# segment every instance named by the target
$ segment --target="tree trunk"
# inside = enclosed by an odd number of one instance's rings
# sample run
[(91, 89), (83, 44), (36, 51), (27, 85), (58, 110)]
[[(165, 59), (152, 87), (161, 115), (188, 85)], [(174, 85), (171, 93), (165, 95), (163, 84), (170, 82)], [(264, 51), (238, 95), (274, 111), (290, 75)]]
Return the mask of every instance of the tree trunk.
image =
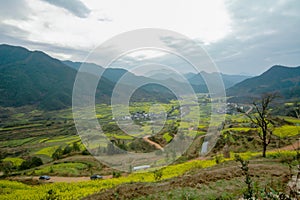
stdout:
[(230, 158), (230, 156), (229, 145), (227, 144), (226, 143), (223, 149), (223, 157), (226, 158)]
[(267, 146), (266, 142), (263, 142), (263, 149), (262, 156), (265, 157), (266, 157), (266, 154)]

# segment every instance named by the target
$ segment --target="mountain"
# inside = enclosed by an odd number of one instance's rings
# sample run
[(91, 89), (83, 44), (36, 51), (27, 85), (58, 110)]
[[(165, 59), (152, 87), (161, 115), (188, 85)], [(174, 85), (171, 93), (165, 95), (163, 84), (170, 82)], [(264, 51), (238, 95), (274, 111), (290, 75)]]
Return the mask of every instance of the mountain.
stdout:
[[(13, 46), (2, 44), (0, 48), (0, 106), (5, 107), (15, 107), (29, 105), (35, 105), (42, 109), (52, 110), (65, 108), (71, 106), (72, 100), (72, 94), (73, 86), (77, 71), (75, 70), (82, 64), (80, 63), (70, 63), (66, 64), (57, 59), (53, 58), (46, 54), (40, 51), (30, 51), (22, 47)], [(99, 83), (96, 93), (96, 103), (110, 103), (110, 99), (116, 82), (126, 70), (120, 69), (108, 69), (104, 74)], [(136, 90), (132, 98), (133, 101), (146, 100), (162, 100), (167, 101), (175, 98), (174, 94), (169, 90), (163, 87), (157, 86), (153, 90), (153, 85), (149, 84), (147, 85), (149, 86)], [(132, 74), (129, 77), (132, 83), (141, 81), (143, 77), (137, 77)], [(126, 95), (126, 91), (120, 91), (119, 97)], [(86, 78), (96, 78), (91, 73)], [(131, 85), (124, 87), (130, 89)], [(70, 64), (74, 66), (70, 67)]]
[(42, 108), (57, 109), (63, 108), (71, 104), (72, 87), (76, 73), (76, 71), (71, 69), (60, 62), (59, 60), (55, 59), (40, 51), (29, 51), (25, 48), (6, 45), (0, 45), (0, 101), (0, 105), (6, 107), (11, 106), (38, 105)]
[[(156, 95), (158, 99), (162, 99), (162, 97), (166, 97), (167, 94), (170, 100), (171, 96), (170, 90), (165, 88), (176, 88), (176, 92), (179, 94), (188, 94), (187, 89), (189, 83), (185, 83), (181, 82), (182, 78), (180, 75), (174, 73), (172, 74), (168, 71), (154, 71), (150, 72), (153, 74), (146, 74), (149, 76), (139, 76), (124, 69), (120, 68), (104, 68), (100, 66), (93, 63), (85, 63), (84, 66), (87, 67), (98, 67), (99, 71), (103, 73), (101, 77), (105, 78), (115, 84), (123, 84), (129, 87), (141, 86), (141, 90), (148, 92), (143, 99), (146, 97), (149, 99), (153, 98), (148, 94), (157, 93), (157, 92), (166, 94), (161, 97)], [(78, 70), (82, 64), (81, 62), (73, 62), (68, 60), (62, 62), (74, 69)], [(195, 92), (207, 92), (206, 86), (191, 85)]]
[(189, 73), (185, 75), (185, 76), (192, 85), (199, 85), (204, 86), (206, 85), (204, 80), (205, 79), (203, 78), (212, 80), (214, 78), (218, 78), (220, 74), (223, 81), (224, 85), (224, 86), (226, 89), (248, 78), (250, 78), (249, 76), (239, 75), (232, 75), (222, 74), (216, 73), (218, 72), (208, 73), (203, 71), (197, 74)]
[(247, 79), (235, 85), (227, 90), (227, 96), (233, 97), (230, 101), (245, 101), (246, 99), (250, 100), (254, 97), (257, 97), (264, 93), (268, 93), (275, 92), (279, 93), (279, 95), (286, 99), (300, 98), (300, 66), (296, 67), (290, 67), (275, 65), (265, 72), (259, 76)]
[[(122, 83), (124, 84), (134, 86), (144, 83), (153, 81), (153, 80), (147, 77), (142, 76), (138, 76), (124, 69), (120, 68), (103, 68), (103, 67), (93, 63), (84, 63), (84, 66), (87, 67), (97, 67), (102, 74), (101, 78), (102, 77), (103, 77), (116, 84), (116, 82), (117, 84), (122, 77), (122, 76), (126, 74), (126, 82), (125, 84), (123, 80)], [(74, 69), (78, 70), (82, 64), (82, 62), (73, 62), (68, 60), (66, 61), (61, 61), (65, 64), (69, 66)]]

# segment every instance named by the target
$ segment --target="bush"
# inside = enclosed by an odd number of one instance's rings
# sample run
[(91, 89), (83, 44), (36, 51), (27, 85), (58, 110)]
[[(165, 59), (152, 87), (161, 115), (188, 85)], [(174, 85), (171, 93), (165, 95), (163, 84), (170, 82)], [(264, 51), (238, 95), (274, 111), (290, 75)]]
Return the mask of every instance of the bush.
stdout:
[(43, 163), (41, 159), (42, 158), (36, 157), (31, 157), (33, 158), (29, 158), (28, 160), (23, 161), (21, 165), (20, 166), (20, 170), (23, 170), (28, 169), (42, 165), (43, 165)]
[(215, 156), (215, 160), (216, 164), (219, 164), (224, 161), (223, 155), (222, 154), (218, 154)]
[(247, 185), (247, 189), (244, 193), (244, 199), (252, 199), (254, 197), (254, 193), (252, 180), (249, 172), (249, 166), (248, 168), (249, 161), (246, 161), (240, 157), (240, 156), (236, 154), (235, 156), (235, 160), (241, 164), (242, 165), (241, 167), (241, 171), (242, 169), (244, 176), (245, 174), (245, 182)]
[(153, 174), (155, 181), (157, 181), (161, 180), (163, 175), (163, 171), (161, 170), (156, 170), (152, 172), (154, 173)]
[(121, 176), (121, 174), (122, 173), (118, 172), (113, 171), (112, 176), (113, 174), (113, 178), (117, 178)]
[(13, 163), (10, 161), (3, 161), (5, 162), (0, 161), (0, 171), (4, 171), (3, 172), (5, 176), (10, 174), (12, 172), (13, 168)]
[(63, 151), (63, 155), (64, 155), (68, 154), (72, 152), (72, 146), (71, 148), (68, 144), (64, 149)]
[(55, 160), (57, 160), (61, 158), (63, 154), (63, 151), (61, 147), (60, 147), (52, 154), (52, 158)]
[(82, 152), (82, 155), (90, 155), (90, 152), (86, 149), (85, 148)]
[(77, 142), (74, 142), (72, 146), (73, 146), (73, 151), (80, 151), (80, 147)]

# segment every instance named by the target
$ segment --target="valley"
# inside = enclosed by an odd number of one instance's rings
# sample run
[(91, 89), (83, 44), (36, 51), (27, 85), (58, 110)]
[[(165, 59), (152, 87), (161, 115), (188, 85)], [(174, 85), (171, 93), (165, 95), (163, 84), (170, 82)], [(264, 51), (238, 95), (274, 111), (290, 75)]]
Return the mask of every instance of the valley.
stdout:
[[(9, 169), (5, 173), (6, 180), (0, 180), (0, 184), (7, 184), (7, 180), (19, 181), (31, 185), (32, 196), (27, 188), (28, 199), (33, 198), (41, 186), (45, 187), (44, 193), (39, 191), (39, 198), (48, 194), (51, 189), (62, 198), (67, 198), (72, 190), (72, 198), (83, 197), (121, 184), (118, 193), (125, 198), (138, 198), (139, 194), (129, 190), (133, 187), (138, 189), (142, 194), (147, 194), (153, 199), (157, 191), (152, 193), (150, 187), (156, 187), (150, 182), (164, 181), (156, 184), (168, 184), (161, 191), (171, 190), (173, 192), (164, 195), (178, 195), (177, 187), (182, 188), (180, 195), (198, 195), (199, 190), (190, 185), (191, 181), (184, 181), (180, 184), (180, 179), (186, 179), (190, 173), (202, 173), (203, 169), (222, 171), (229, 167), (239, 168), (234, 161), (234, 155), (239, 155), (246, 159), (250, 159), (254, 170), (257, 165), (261, 170), (265, 170), (260, 165), (267, 168), (271, 162), (287, 171), (286, 164), (282, 164), (278, 161), (298, 155), (299, 150), (300, 119), (286, 116), (275, 116), (277, 123), (273, 130), (274, 136), (268, 148), (266, 159), (261, 159), (261, 147), (259, 139), (256, 134), (257, 128), (253, 127), (247, 117), (231, 109), (234, 104), (228, 104), (225, 122), (216, 145), (207, 156), (199, 159), (199, 155), (208, 127), (210, 119), (206, 117), (210, 110), (210, 103), (203, 103), (200, 112), (201, 120), (197, 128), (188, 123), (182, 123), (180, 128), (188, 131), (188, 135), (196, 138), (189, 148), (182, 156), (172, 158), (169, 153), (169, 158), (175, 163), (162, 169), (162, 178), (156, 179), (152, 170), (145, 170), (129, 173), (124, 173), (100, 163), (88, 152), (77, 134), (70, 109), (55, 111), (48, 111), (36, 110), (27, 112), (33, 108), (11, 108), (5, 110), (8, 117), (2, 119), (0, 133), (1, 139), (0, 143), (2, 164), (9, 164)], [(148, 123), (152, 120), (134, 118), (137, 124), (142, 124), (140, 134), (133, 136), (127, 134), (117, 127), (113, 119), (110, 107), (104, 104), (96, 105), (96, 115), (100, 123), (104, 128), (106, 136), (115, 142), (118, 147), (128, 151), (151, 152), (167, 145), (176, 135), (176, 128), (180, 119), (176, 117), (180, 114), (180, 110), (175, 109), (179, 103), (173, 100), (170, 104), (162, 104), (166, 111), (172, 111), (164, 125), (155, 135), (151, 134), (156, 128)], [(152, 104), (148, 102), (133, 103), (129, 110), (133, 113), (148, 113)], [(210, 179), (204, 178), (205, 182), (203, 186), (207, 187), (211, 184), (218, 184), (219, 179), (223, 180), (225, 177), (224, 183), (237, 179), (241, 180), (241, 175), (232, 175), (231, 179), (221, 174), (225, 172), (220, 172), (218, 180), (214, 178)], [(44, 164), (31, 168), (22, 170), (20, 167), (23, 162), (30, 157), (40, 157)], [(19, 187), (14, 193), (7, 192), (4, 199), (11, 199), (15, 195), (19, 194), (26, 185), (14, 186), (18, 182), (12, 182), (10, 188)], [(89, 181), (90, 174), (101, 174), (105, 180)], [(37, 176), (46, 174), (52, 177), (50, 181), (38, 181)], [(229, 144), (230, 158), (223, 157), (225, 145)], [(241, 188), (230, 189), (228, 195), (241, 193)], [(252, 106), (242, 105), (247, 113), (253, 112)], [(208, 102), (207, 97), (199, 95), (199, 102)], [(217, 195), (217, 190), (213, 189), (208, 195), (212, 196)], [(230, 144), (224, 136), (229, 133), (231, 137)], [(53, 156), (59, 148), (62, 153), (57, 157)], [(102, 199), (102, 194), (89, 197)], [(176, 180), (179, 175), (178, 185), (173, 183), (172, 179)], [(283, 178), (283, 174), (275, 175), (279, 171), (274, 171), (274, 175)], [(61, 186), (66, 182), (73, 184), (68, 186)], [(111, 188), (105, 195), (110, 195)], [(142, 192), (145, 187), (148, 192)], [(292, 104), (286, 103), (287, 108)], [(296, 166), (296, 159), (292, 166)], [(138, 145), (144, 141), (143, 146)], [(130, 186), (124, 184), (131, 182)], [(260, 178), (264, 177), (258, 174)], [(126, 186), (125, 190), (121, 189)]]
[[(197, 74), (190, 73), (184, 75), (194, 94), (185, 91), (185, 84), (174, 79), (172, 74), (163, 77), (158, 75), (149, 77), (139, 76), (120, 68), (105, 68), (88, 62), (87, 66), (99, 68), (103, 73), (95, 94), (95, 113), (89, 113), (94, 108), (84, 107), (76, 110), (72, 105), (72, 87), (80, 62), (62, 61), (53, 58), (44, 53), (6, 45), (0, 45), (0, 89), (1, 93), (0, 104), (0, 199), (80, 199), (237, 199), (250, 193), (259, 197), (283, 194), (295, 199), (299, 193), (299, 175), (300, 99), (298, 93), (300, 76), (298, 67), (273, 66), (267, 72), (255, 77), (201, 72)], [(144, 85), (133, 93), (127, 105), (117, 101), (112, 104), (113, 91), (123, 74), (129, 74), (130, 80), (121, 87), (129, 89), (149, 81), (180, 88), (180, 99), (168, 88), (153, 84)], [(215, 94), (206, 93), (205, 78), (211, 79), (222, 76), (228, 97), (217, 98)], [(114, 94), (121, 100), (126, 97), (126, 90)], [(91, 180), (91, 175), (101, 175), (101, 179)], [(50, 180), (39, 180), (42, 175), (50, 176)], [(91, 126), (94, 119), (101, 128)], [(87, 74), (87, 78), (95, 78), (93, 74)], [(267, 100), (274, 95), (275, 101)]]

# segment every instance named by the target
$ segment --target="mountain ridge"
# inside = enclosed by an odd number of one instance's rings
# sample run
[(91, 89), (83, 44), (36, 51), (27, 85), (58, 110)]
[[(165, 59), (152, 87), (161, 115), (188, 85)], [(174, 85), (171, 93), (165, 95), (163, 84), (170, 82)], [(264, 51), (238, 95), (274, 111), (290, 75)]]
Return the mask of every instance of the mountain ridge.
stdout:
[[(21, 47), (2, 44), (0, 47), (0, 93), (0, 106), (7, 107), (16, 107), (30, 105), (34, 105), (41, 109), (50, 110), (54, 110), (66, 108), (72, 106), (72, 97), (73, 85), (76, 77), (77, 71), (59, 60), (50, 56), (42, 51), (29, 51), (28, 49)], [(134, 101), (138, 101), (145, 98), (151, 100), (168, 101), (175, 98), (173, 93), (162, 87), (144, 86), (146, 87), (136, 90), (132, 99)], [(110, 98), (116, 83), (102, 76), (99, 82), (95, 95), (97, 103), (110, 103)], [(121, 76), (115, 76), (107, 73), (117, 81)], [(96, 78), (91, 74), (87, 74), (88, 78)], [(126, 92), (122, 91), (119, 96), (126, 95)], [(124, 88), (129, 88), (133, 86), (127, 86)], [(109, 70), (107, 71), (115, 71), (115, 69)]]
[[(49, 110), (65, 108), (71, 106), (73, 85), (77, 71), (82, 63), (70, 61), (61, 61), (41, 51), (30, 51), (23, 47), (0, 44), (0, 90), (1, 94), (0, 99), (0, 106), (9, 107), (29, 105), (36, 105), (40, 108)], [(221, 76), (227, 89), (227, 95), (232, 97), (230, 101), (241, 99), (247, 99), (258, 96), (264, 93), (273, 92), (277, 92), (287, 99), (291, 99), (300, 98), (300, 66), (296, 67), (289, 67), (281, 65), (274, 65), (259, 76), (251, 77), (240, 75), (232, 75), (202, 72), (198, 74), (189, 73), (184, 75), (196, 92), (207, 92), (207, 88), (204, 80), (205, 76), (212, 78), (215, 76)], [(128, 89), (133, 88), (137, 85), (142, 85), (135, 93), (134, 101), (141, 99), (146, 100), (152, 100), (167, 101), (175, 98), (174, 94), (165, 86), (171, 85), (179, 88), (179, 93), (185, 94), (185, 83), (178, 81), (172, 77), (166, 77), (166, 80), (160, 80), (142, 76), (138, 76), (125, 69), (119, 68), (104, 68), (93, 63), (85, 63), (85, 64), (99, 67), (103, 71), (103, 75), (100, 80), (96, 94), (96, 103), (109, 103), (114, 87), (126, 72), (126, 81), (122, 83)], [(124, 92), (120, 97), (127, 94)], [(158, 79), (162, 79), (164, 77), (158, 77)], [(152, 83), (147, 85), (148, 82)]]
[(233, 100), (240, 101), (237, 99), (246, 99), (249, 97), (253, 98), (261, 95), (265, 93), (278, 93), (282, 97), (288, 99), (300, 98), (300, 66), (293, 67), (289, 67), (280, 65), (274, 65), (266, 71), (260, 75), (252, 78), (247, 79), (235, 85), (227, 90), (227, 96), (234, 96)]

